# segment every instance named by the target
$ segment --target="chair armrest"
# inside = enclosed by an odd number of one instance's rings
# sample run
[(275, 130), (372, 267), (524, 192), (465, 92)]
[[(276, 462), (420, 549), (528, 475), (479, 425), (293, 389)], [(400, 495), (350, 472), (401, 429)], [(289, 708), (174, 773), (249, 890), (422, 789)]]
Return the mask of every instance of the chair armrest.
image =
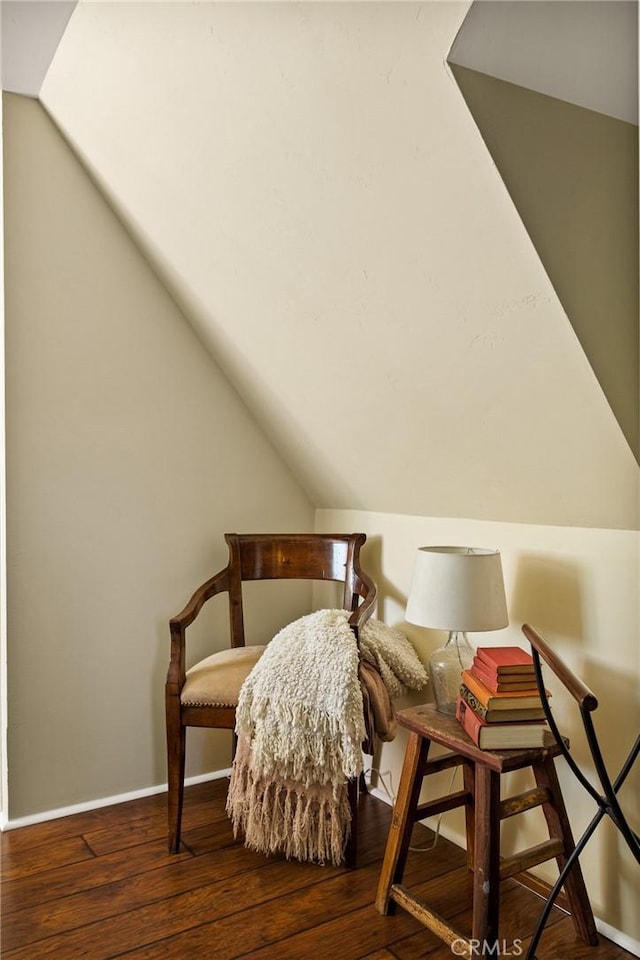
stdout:
[(223, 592), (227, 592), (229, 588), (229, 568), (226, 567), (196, 589), (189, 601), (182, 611), (170, 620), (170, 626), (177, 625), (183, 630), (193, 622), (206, 602), (215, 595)]
[(170, 662), (167, 677), (167, 692), (177, 694), (184, 684), (186, 669), (186, 628), (195, 620), (205, 603), (214, 596), (229, 590), (229, 568), (226, 567), (197, 588), (183, 610), (176, 616), (170, 619), (171, 649)]
[(529, 624), (522, 625), (522, 631), (530, 643), (534, 651), (543, 659), (583, 710), (590, 712), (594, 711), (598, 705), (598, 701), (595, 695), (580, 678), (574, 675), (547, 643)]
[[(365, 587), (363, 599), (351, 614), (349, 618), (348, 623), (358, 639), (360, 630), (371, 617), (375, 608), (377, 597), (376, 587), (374, 583), (366, 573), (360, 571), (358, 575), (361, 582), (361, 586)], [(361, 596), (363, 594), (355, 594), (354, 598)]]

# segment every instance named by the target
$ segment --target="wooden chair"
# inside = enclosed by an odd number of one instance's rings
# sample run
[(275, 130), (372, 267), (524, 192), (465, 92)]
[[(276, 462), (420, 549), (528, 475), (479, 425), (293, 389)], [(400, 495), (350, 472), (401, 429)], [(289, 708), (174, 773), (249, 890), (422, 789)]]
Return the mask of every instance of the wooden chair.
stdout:
[[(567, 666), (535, 629), (525, 623), (522, 629), (525, 636), (531, 645), (538, 687), (548, 723), (554, 734), (567, 764), (578, 781), (597, 804), (597, 811), (582, 835), (577, 841), (546, 901), (531, 941), (527, 957), (534, 958), (535, 950), (552, 907), (561, 889), (577, 866), (580, 855), (599, 823), (608, 815), (619, 831), (638, 863), (640, 863), (640, 837), (632, 830), (618, 801), (617, 794), (632, 768), (640, 752), (640, 733), (636, 738), (619, 772), (613, 781), (607, 770), (591, 715), (598, 708), (598, 700), (591, 690)], [(542, 659), (578, 704), (596, 775), (599, 781), (599, 788), (593, 785), (585, 776), (571, 754), (557, 727), (549, 702), (542, 673)]]
[[(242, 585), (244, 581), (290, 579), (342, 582), (342, 608), (351, 612), (349, 623), (357, 639), (359, 631), (372, 613), (376, 602), (376, 586), (360, 566), (359, 550), (367, 538), (364, 533), (349, 534), (290, 534), (224, 535), (230, 552), (227, 566), (197, 589), (182, 612), (170, 620), (171, 656), (166, 683), (166, 721), (168, 776), (168, 842), (170, 853), (179, 851), (184, 788), (186, 730), (187, 726), (234, 729), (236, 708), (240, 687), (266, 647), (245, 645)], [(186, 632), (208, 600), (223, 592), (229, 598), (230, 648), (213, 654), (186, 671)], [(352, 814), (351, 831), (345, 855), (347, 864), (353, 866), (356, 860), (358, 780), (349, 783), (349, 800)], [(372, 742), (364, 744), (365, 752), (373, 752)]]

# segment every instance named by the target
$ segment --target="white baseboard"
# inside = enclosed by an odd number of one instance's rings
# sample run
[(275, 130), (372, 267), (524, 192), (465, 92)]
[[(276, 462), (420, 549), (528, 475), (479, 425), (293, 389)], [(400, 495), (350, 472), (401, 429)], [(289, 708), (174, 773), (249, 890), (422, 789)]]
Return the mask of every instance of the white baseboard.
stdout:
[(393, 799), (388, 795), (386, 791), (377, 787), (367, 786), (368, 793), (375, 798), (380, 800), (384, 802), (388, 805), (393, 805)]
[(595, 920), (597, 929), (600, 934), (607, 939), (615, 943), (623, 949), (632, 954), (636, 957), (640, 957), (640, 941), (633, 939), (629, 936), (596, 917)]
[[(0, 825), (0, 831), (11, 830), (77, 814), (166, 792), (168, 788), (167, 782), (155, 786), (119, 795), (102, 798), (53, 810), (40, 812), (32, 815), (8, 820)], [(185, 779), (185, 787), (230, 776), (231, 768), (190, 777)]]

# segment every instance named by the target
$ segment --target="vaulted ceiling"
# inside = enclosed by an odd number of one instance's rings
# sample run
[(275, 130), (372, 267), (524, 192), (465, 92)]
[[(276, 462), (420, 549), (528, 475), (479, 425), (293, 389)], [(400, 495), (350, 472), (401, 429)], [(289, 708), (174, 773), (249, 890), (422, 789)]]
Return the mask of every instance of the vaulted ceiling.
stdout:
[[(569, 309), (515, 199), (515, 189), (500, 176), (445, 60), (469, 11), (469, 3), (201, 4), (81, 3), (75, 8), (39, 92), (39, 100), (76, 151), (200, 336), (317, 505), (397, 512), (590, 526), (633, 527), (638, 523), (638, 467), (630, 443), (569, 318)], [(566, 46), (573, 58), (587, 56), (583, 42)]]

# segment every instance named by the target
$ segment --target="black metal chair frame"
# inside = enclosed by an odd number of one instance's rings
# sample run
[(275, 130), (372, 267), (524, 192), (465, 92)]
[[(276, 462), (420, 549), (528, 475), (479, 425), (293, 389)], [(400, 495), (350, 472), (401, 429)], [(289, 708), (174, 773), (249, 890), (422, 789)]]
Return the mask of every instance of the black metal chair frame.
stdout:
[[(531, 645), (537, 684), (547, 721), (566, 761), (574, 775), (598, 806), (598, 810), (577, 842), (553, 886), (538, 920), (527, 954), (527, 960), (535, 960), (535, 952), (548, 917), (567, 876), (579, 857), (598, 825), (605, 816), (609, 816), (623, 837), (636, 860), (640, 865), (640, 837), (632, 830), (618, 801), (617, 795), (633, 766), (640, 752), (640, 733), (636, 739), (615, 780), (611, 780), (604, 761), (591, 715), (598, 708), (598, 700), (589, 688), (578, 678), (573, 676), (537, 632), (526, 623), (521, 629)], [(600, 791), (587, 779), (576, 763), (556, 724), (549, 702), (542, 673), (542, 658), (565, 685), (579, 705), (582, 722), (600, 786)]]

